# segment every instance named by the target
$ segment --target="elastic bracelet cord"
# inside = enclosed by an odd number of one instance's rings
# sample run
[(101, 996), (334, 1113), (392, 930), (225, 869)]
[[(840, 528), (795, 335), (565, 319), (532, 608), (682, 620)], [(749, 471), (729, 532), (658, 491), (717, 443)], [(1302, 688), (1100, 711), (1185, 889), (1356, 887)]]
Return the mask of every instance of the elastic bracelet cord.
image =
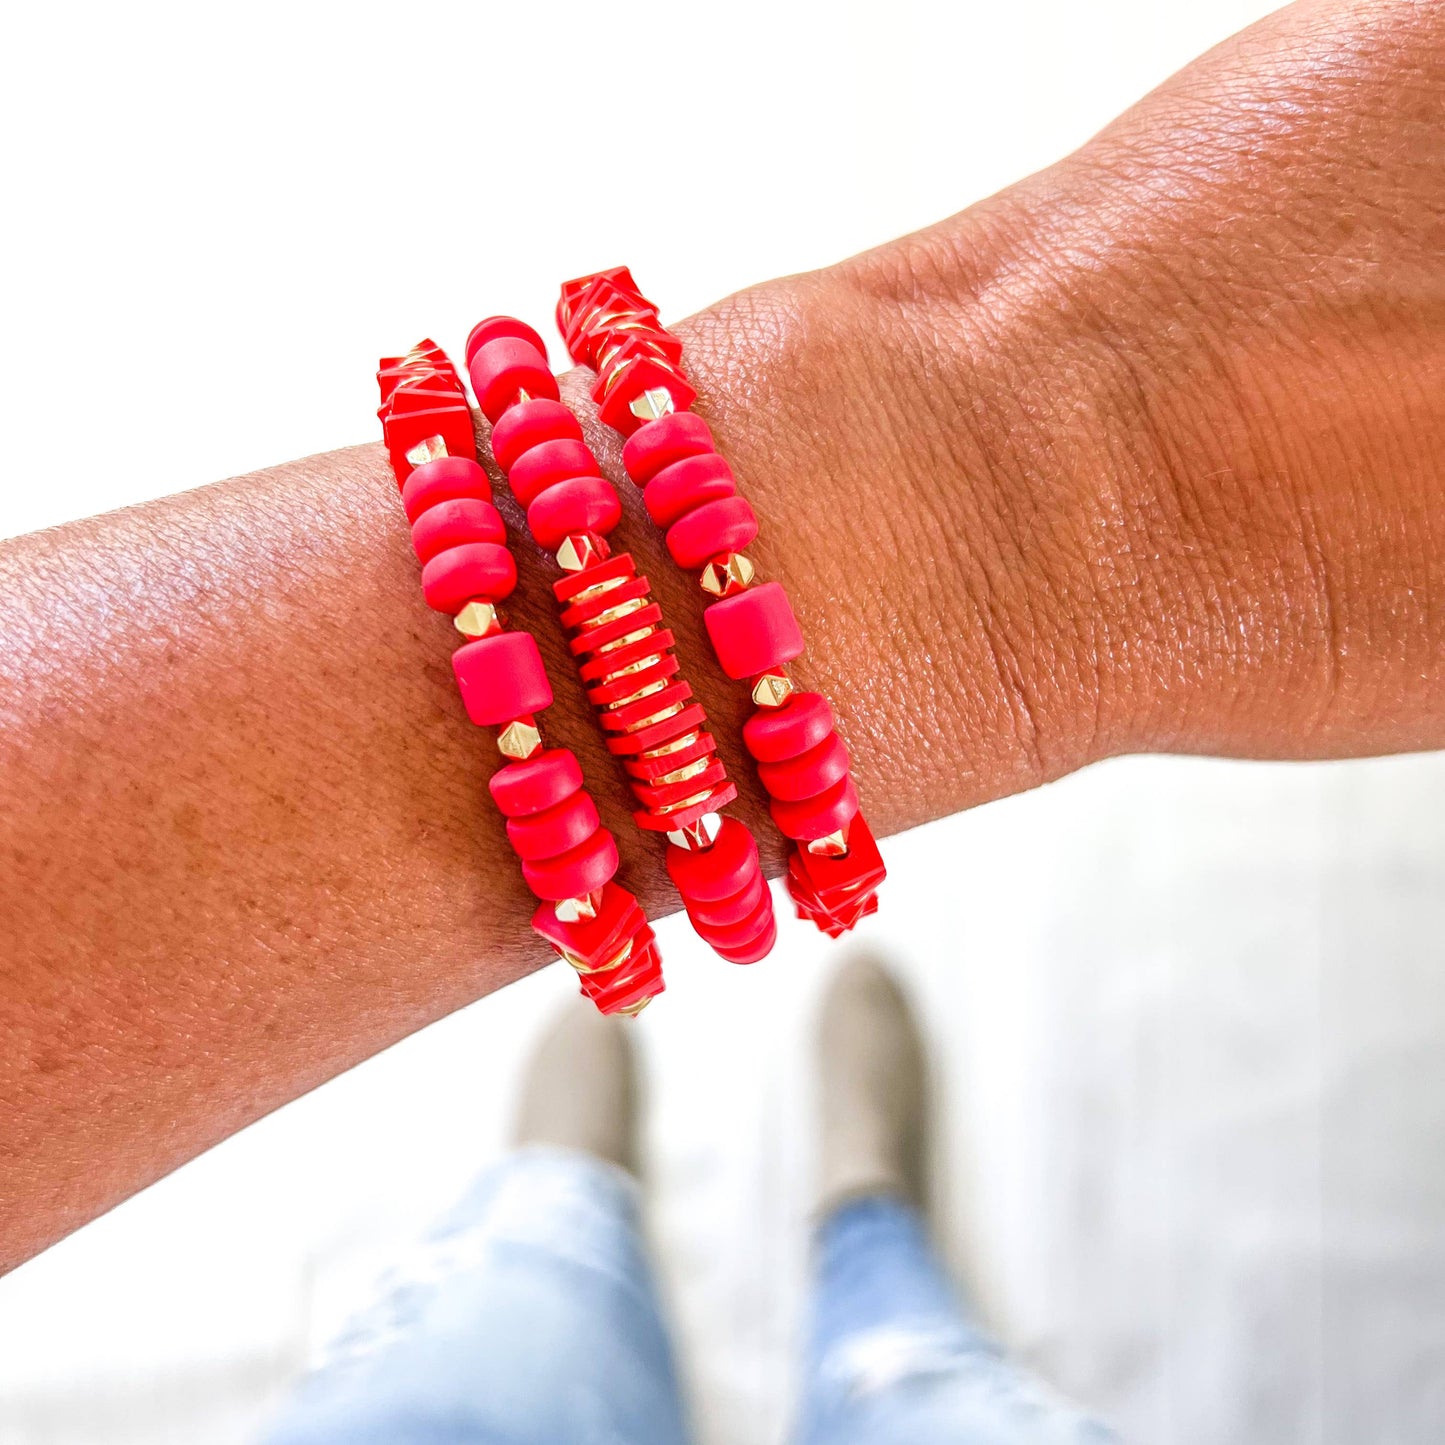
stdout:
[(490, 792), (507, 820), (507, 833), (529, 887), (540, 900), (532, 926), (579, 974), (583, 993), (604, 1013), (636, 1014), (664, 988), (655, 937), (636, 898), (613, 880), (620, 864), (615, 840), (601, 823), (572, 751), (545, 748), (536, 718), (554, 699), (535, 639), (525, 631), (510, 630), (498, 606), (512, 593), (518, 579), (503, 520), (492, 503), (490, 481), (477, 459), (471, 410), (455, 367), (435, 343), (425, 339), (402, 357), (382, 358), (378, 373), (383, 433), (422, 570), (423, 596), (430, 607), (449, 616), (466, 640), (451, 660), (470, 721), (497, 730), (497, 747), (508, 761), (490, 778)]
[(618, 267), (564, 283), (556, 318), (572, 359), (598, 373), (592, 394), (603, 421), (626, 437), (622, 460), (629, 476), (642, 490), (649, 516), (666, 531), (667, 548), (678, 565), (695, 573), (710, 602), (703, 617), (720, 665), (731, 678), (747, 681), (757, 710), (744, 727), (744, 740), (770, 798), (770, 813), (779, 830), (794, 842), (787, 883), (800, 915), (834, 938), (877, 910), (877, 891), (887, 874), (875, 841), (861, 812), (847, 751), (828, 701), (819, 693), (795, 691), (785, 667), (805, 649), (787, 594), (777, 582), (760, 582), (744, 550), (758, 535), (757, 517), (738, 491), (731, 467), (717, 452), (708, 425), (689, 410), (697, 396), (684, 371), (682, 342), (661, 325), (656, 307), (641, 294), (626, 267)]
[(469, 374), (480, 408), (491, 422), (493, 455), (525, 513), (535, 543), (554, 557), (564, 574), (553, 589), (589, 701), (597, 708), (608, 750), (620, 759), (639, 807), (632, 816), (642, 830), (667, 835), (667, 867), (697, 933), (725, 960), (743, 965), (765, 957), (776, 941), (776, 923), (755, 840), (744, 823), (721, 812), (738, 794), (718, 756), (705, 711), (684, 679), (660, 608), (629, 554), (613, 555), (608, 538), (621, 520), (621, 502), (560, 396), (540, 335), (513, 317), (492, 317), (473, 328), (466, 349)]

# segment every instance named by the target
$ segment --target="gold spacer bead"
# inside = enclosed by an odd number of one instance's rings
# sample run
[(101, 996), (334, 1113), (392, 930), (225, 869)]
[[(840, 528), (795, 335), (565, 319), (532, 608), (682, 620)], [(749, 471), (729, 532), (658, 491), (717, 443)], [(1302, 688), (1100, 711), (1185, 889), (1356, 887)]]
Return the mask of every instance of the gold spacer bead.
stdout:
[(700, 730), (694, 729), (680, 737), (655, 748), (643, 751), (638, 755), (645, 760), (664, 756), (681, 751), (699, 740), (701, 734)]
[(502, 630), (503, 618), (494, 604), (487, 601), (474, 600), (465, 605), (454, 617), (454, 626), (460, 633), (472, 640), (484, 638)]
[(663, 652), (659, 652), (633, 662), (605, 675), (601, 680), (602, 684), (618, 681), (625, 677), (641, 673), (661, 663), (667, 654)]
[(609, 578), (584, 589), (578, 593), (570, 600), (569, 605), (576, 605), (604, 594), (609, 591), (621, 586), (632, 578), (624, 577)]
[(557, 549), (556, 558), (560, 567), (568, 573), (578, 573), (610, 557), (610, 549), (604, 539), (592, 533), (569, 534)]
[(617, 1011), (618, 1017), (636, 1018), (652, 1001), (651, 996), (642, 999), (635, 1003)]
[(710, 788), (673, 803), (657, 808), (655, 812), (657, 816), (661, 816), (682, 811), (708, 799), (714, 790)]
[(707, 813), (695, 823), (683, 829), (670, 831), (666, 835), (669, 842), (688, 851), (699, 852), (711, 847), (719, 835), (722, 824), (721, 816), (717, 813)]
[(667, 720), (680, 714), (689, 704), (685, 701), (675, 703), (656, 713), (648, 716), (627, 727), (626, 732), (635, 733), (653, 725)]
[(641, 629), (632, 631), (618, 638), (601, 645), (596, 649), (598, 655), (603, 655), (644, 640), (655, 633), (655, 628), (650, 625)]
[(704, 567), (699, 579), (702, 590), (717, 598), (724, 598), (746, 589), (754, 579), (755, 569), (751, 561), (743, 553), (728, 553), (712, 560)]
[(665, 679), (649, 684), (628, 696), (617, 700), (606, 705), (604, 711), (614, 711), (662, 691), (669, 685), (669, 680)]
[(557, 901), (554, 905), (554, 914), (559, 922), (570, 923), (596, 919), (602, 896), (601, 891), (598, 890), (581, 896)]
[(524, 760), (530, 757), (541, 748), (541, 735), (536, 726), (528, 722), (517, 720), (507, 725), (500, 733), (497, 740), (498, 748), (503, 755), (513, 760)]
[(671, 393), (666, 388), (659, 387), (647, 389), (629, 404), (629, 409), (633, 415), (645, 421), (655, 420), (674, 411), (675, 407)]
[(658, 777), (655, 781), (655, 785), (671, 785), (689, 780), (707, 771), (717, 761), (714, 754), (705, 754), (704, 756), (677, 769)]
[(405, 459), (414, 466), (421, 466), (428, 462), (448, 455), (445, 439), (438, 434), (422, 439), (405, 452)]
[(809, 853), (816, 856), (832, 858), (844, 858), (849, 853), (847, 828), (843, 828), (808, 842), (806, 846)]
[(752, 697), (755, 704), (761, 708), (774, 709), (782, 707), (791, 696), (794, 690), (791, 680), (783, 672), (765, 672), (756, 679), (752, 692)]
[(604, 626), (643, 609), (651, 603), (649, 598), (633, 598), (601, 612), (583, 624), (583, 630), (588, 631)]

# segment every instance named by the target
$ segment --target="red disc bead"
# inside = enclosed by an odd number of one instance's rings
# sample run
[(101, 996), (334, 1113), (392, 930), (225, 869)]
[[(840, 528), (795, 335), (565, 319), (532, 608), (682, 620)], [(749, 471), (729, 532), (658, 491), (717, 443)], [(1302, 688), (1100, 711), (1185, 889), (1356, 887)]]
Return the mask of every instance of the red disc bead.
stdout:
[(743, 739), (749, 753), (760, 763), (773, 763), (800, 756), (823, 741), (834, 731), (835, 719), (830, 705), (824, 695), (814, 692), (793, 693), (785, 706), (778, 709), (759, 709), (746, 722), (743, 729)]
[(579, 790), (555, 806), (538, 813), (509, 820), (506, 826), (509, 840), (520, 859), (534, 861), (553, 857), (566, 852), (584, 842), (598, 829), (600, 822), (595, 804), (586, 792)]
[(677, 564), (686, 570), (701, 568), (711, 558), (725, 552), (743, 550), (756, 538), (759, 528), (758, 521), (749, 503), (739, 495), (707, 502), (684, 515), (667, 530), (666, 539), (668, 550)]
[(580, 424), (570, 409), (559, 401), (537, 398), (509, 408), (496, 423), (491, 434), (491, 446), (495, 460), (504, 473), (508, 473), (523, 453), (545, 442), (564, 440), (581, 441), (583, 436)]
[(600, 475), (600, 469), (594, 454), (581, 440), (559, 439), (541, 443), (524, 452), (508, 471), (508, 483), (520, 503), (527, 508), (548, 487), (576, 477)]
[(531, 397), (559, 400), (558, 388), (543, 351), (530, 341), (510, 336), (501, 336), (481, 344), (467, 365), (478, 404), (490, 421), (495, 423), (524, 390)]
[(461, 695), (471, 720), (481, 726), (499, 726), (550, 707), (553, 697), (535, 638), (528, 632), (502, 632), (466, 644), (453, 654), (452, 661)]
[(759, 962), (770, 953), (776, 942), (777, 936), (777, 927), (775, 918), (770, 914), (765, 928), (754, 939), (743, 945), (727, 948), (714, 945), (715, 949), (725, 961), (738, 965), (746, 965)]
[(742, 948), (755, 939), (766, 927), (772, 916), (772, 895), (765, 887), (761, 895), (750, 911), (736, 922), (728, 924), (708, 925), (694, 919), (695, 926), (700, 935), (715, 949), (725, 952)]
[(413, 523), (429, 509), (445, 501), (463, 498), (491, 502), (492, 492), (490, 481), (481, 466), (469, 457), (445, 456), (425, 463), (413, 470), (407, 479), (402, 492), (403, 504), (409, 522)]
[(501, 516), (490, 502), (464, 497), (441, 502), (425, 511), (412, 526), (412, 538), (417, 557), (424, 564), (443, 551), (473, 542), (483, 542), (506, 545), (506, 528)]
[(468, 367), (477, 351), (488, 342), (503, 337), (524, 341), (530, 344), (545, 357), (546, 345), (539, 333), (520, 319), (507, 316), (494, 316), (478, 322), (470, 331), (464, 349), (465, 360)]
[(721, 668), (730, 678), (741, 679), (781, 666), (800, 655), (804, 649), (802, 636), (785, 591), (779, 584), (770, 581), (710, 605), (704, 613), (704, 620)]
[(771, 797), (783, 802), (799, 802), (823, 793), (848, 774), (850, 765), (849, 753), (842, 739), (834, 732), (813, 748), (797, 757), (758, 765), (759, 777)]
[(772, 799), (769, 806), (774, 821), (783, 834), (793, 840), (805, 842), (820, 838), (847, 826), (859, 810), (858, 794), (850, 776), (846, 775), (825, 791), (810, 798), (794, 802)]
[(615, 840), (608, 830), (599, 827), (584, 843), (551, 858), (523, 861), (522, 870), (525, 881), (536, 896), (549, 901), (578, 897), (601, 888), (615, 875), (620, 863)]
[(684, 900), (705, 903), (720, 901), (737, 893), (759, 869), (757, 844), (747, 826), (734, 818), (724, 818), (717, 838), (709, 849), (697, 853), (671, 844), (665, 858), (669, 875)]
[(508, 818), (525, 817), (554, 807), (579, 791), (584, 783), (581, 768), (574, 754), (567, 749), (548, 749), (526, 760), (511, 761), (495, 773), (489, 781), (489, 789), (500, 811)]
[(628, 475), (640, 486), (647, 486), (663, 469), (684, 458), (715, 451), (712, 433), (702, 418), (690, 411), (675, 411), (647, 423), (629, 437), (623, 449), (623, 462)]
[(590, 532), (605, 536), (615, 528), (621, 517), (621, 503), (613, 484), (599, 476), (575, 476), (548, 487), (535, 496), (527, 511), (528, 526), (537, 544), (548, 551), (555, 551), (569, 534)]
[(735, 925), (753, 913), (767, 889), (767, 884), (760, 870), (738, 892), (724, 899), (708, 903), (698, 902), (689, 907), (689, 915), (696, 924), (707, 928)]
[(731, 468), (724, 458), (715, 453), (708, 453), (675, 462), (658, 473), (646, 487), (644, 499), (649, 516), (656, 525), (666, 528), (690, 512), (706, 503), (736, 496), (736, 482)]
[(517, 578), (514, 560), (506, 547), (495, 543), (475, 542), (452, 547), (431, 558), (423, 567), (422, 576), (423, 593), (427, 604), (435, 610), (455, 615), (470, 599), (481, 597), (500, 602), (514, 590)]

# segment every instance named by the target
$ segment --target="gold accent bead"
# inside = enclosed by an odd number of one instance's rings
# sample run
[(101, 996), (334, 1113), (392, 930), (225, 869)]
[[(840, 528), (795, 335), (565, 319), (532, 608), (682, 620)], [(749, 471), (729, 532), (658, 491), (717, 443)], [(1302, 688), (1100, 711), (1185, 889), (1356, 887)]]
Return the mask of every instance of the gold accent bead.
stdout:
[(633, 415), (644, 421), (655, 420), (674, 411), (675, 407), (671, 393), (664, 387), (648, 388), (629, 404), (629, 409)]
[(631, 1005), (616, 1011), (619, 1017), (636, 1018), (652, 1001), (652, 997), (648, 996)]
[(448, 455), (445, 440), (439, 434), (422, 439), (405, 452), (405, 459), (414, 466), (421, 466), (428, 462)]
[(626, 729), (628, 733), (634, 733), (676, 716), (684, 710), (689, 704), (685, 701), (675, 703), (630, 725)]
[(761, 708), (774, 709), (782, 707), (791, 696), (794, 690), (792, 682), (784, 673), (771, 671), (758, 675), (752, 691), (753, 702)]
[(599, 646), (596, 650), (599, 655), (611, 652), (644, 640), (655, 633), (655, 627), (648, 626), (643, 628), (629, 632), (618, 638), (612, 640)]
[(678, 738), (652, 749), (646, 750), (639, 754), (640, 758), (651, 759), (664, 756), (681, 751), (699, 740), (701, 736), (700, 730), (695, 729)]
[(848, 839), (848, 831), (846, 827), (808, 842), (807, 851), (812, 855), (831, 858), (845, 858), (849, 852)]
[(601, 889), (581, 896), (557, 901), (554, 905), (554, 913), (558, 921), (564, 923), (574, 923), (586, 920), (594, 920), (597, 916), (602, 896)]
[(628, 696), (619, 699), (606, 705), (606, 711), (614, 711), (653, 695), (665, 689), (669, 684), (669, 680), (665, 679), (647, 685)]
[(625, 677), (637, 674), (661, 663), (667, 655), (665, 652), (659, 652), (633, 662), (606, 674), (601, 680), (602, 684), (612, 683)]
[(599, 628), (641, 610), (650, 604), (650, 598), (633, 598), (616, 605), (601, 612), (585, 624), (586, 631)]
[(499, 734), (497, 743), (500, 753), (512, 760), (524, 760), (530, 757), (541, 748), (541, 736), (537, 727), (529, 721), (517, 720), (507, 725)]
[(454, 619), (454, 626), (460, 633), (472, 640), (484, 638), (502, 630), (503, 624), (502, 617), (495, 605), (488, 601), (474, 600), (461, 609)]
[(704, 568), (700, 576), (700, 584), (704, 591), (717, 598), (724, 598), (746, 589), (754, 579), (755, 569), (750, 560), (742, 553), (727, 553), (709, 562)]
[(569, 605), (576, 605), (592, 599), (621, 586), (626, 582), (633, 579), (623, 576), (609, 578), (584, 589), (570, 599)]
[(563, 541), (556, 554), (559, 566), (568, 573), (578, 573), (606, 559), (610, 554), (610, 549), (604, 539), (593, 533), (569, 534)]
[(709, 788), (673, 803), (662, 806), (654, 810), (657, 816), (661, 816), (683, 811), (699, 803), (707, 800), (713, 794), (713, 789)]
[(670, 785), (686, 781), (700, 775), (708, 770), (716, 760), (714, 754), (705, 754), (704, 756), (677, 769), (659, 776), (655, 781), (655, 786)]
[(679, 847), (695, 852), (704, 851), (712, 846), (720, 832), (722, 824), (721, 816), (717, 813), (708, 813), (696, 822), (683, 829), (670, 831), (666, 834), (668, 841)]

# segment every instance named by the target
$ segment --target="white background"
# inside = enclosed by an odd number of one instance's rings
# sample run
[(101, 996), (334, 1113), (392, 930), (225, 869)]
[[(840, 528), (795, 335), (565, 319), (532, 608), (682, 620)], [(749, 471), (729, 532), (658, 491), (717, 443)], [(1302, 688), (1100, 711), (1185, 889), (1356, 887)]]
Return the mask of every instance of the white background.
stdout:
[[(21, 532), (375, 435), (374, 358), (430, 332), (454, 348), (480, 314), (509, 311), (545, 322), (560, 278), (626, 260), (674, 316), (766, 276), (825, 263), (944, 215), (1063, 154), (1191, 56), (1272, 7), (1257, 0), (1024, 0), (1012, 5), (893, 0), (889, 4), (26, 6), (6, 19), (0, 78), (4, 223), (0, 311), (0, 534)], [(1425, 1444), (1445, 1437), (1445, 878), (1445, 760), (1434, 758), (1290, 769), (1166, 759), (1121, 762), (894, 842), (892, 880), (876, 930), (925, 1008), (944, 1094), (939, 1233), (1009, 1346), (1144, 1442)], [(0, 1283), (0, 1441), (7, 1445), (206, 1445), (240, 1440), (392, 1251), (499, 1145), (514, 1063), (538, 1018), (571, 984), (552, 970), (442, 1023), (256, 1126)], [(650, 1131), (655, 1237), (683, 1340), (703, 1445), (777, 1441), (785, 1430), (800, 1293), (808, 1169), (806, 1037), (827, 951), (797, 928), (764, 970), (724, 971), (669, 927), (670, 994), (639, 1028), (656, 1091)]]

